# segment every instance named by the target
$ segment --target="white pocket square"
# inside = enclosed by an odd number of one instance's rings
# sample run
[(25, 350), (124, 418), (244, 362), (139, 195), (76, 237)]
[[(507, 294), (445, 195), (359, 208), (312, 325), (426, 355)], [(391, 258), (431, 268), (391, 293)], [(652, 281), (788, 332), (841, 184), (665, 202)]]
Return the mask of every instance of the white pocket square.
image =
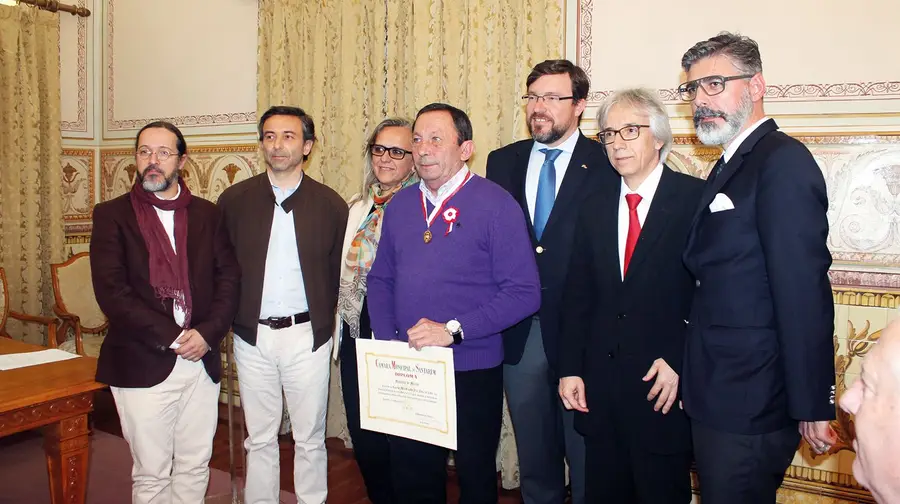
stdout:
[(734, 206), (733, 202), (723, 193), (718, 193), (710, 204), (709, 207), (710, 212), (713, 213), (719, 212), (727, 210), (733, 210)]

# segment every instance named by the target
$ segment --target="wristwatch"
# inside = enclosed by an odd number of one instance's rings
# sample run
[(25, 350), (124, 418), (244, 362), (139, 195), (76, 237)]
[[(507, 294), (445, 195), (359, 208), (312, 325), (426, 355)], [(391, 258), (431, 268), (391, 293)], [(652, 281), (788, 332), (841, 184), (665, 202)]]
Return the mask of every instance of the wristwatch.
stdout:
[(453, 344), (457, 345), (461, 343), (463, 339), (463, 334), (460, 322), (455, 319), (449, 321), (445, 324), (445, 328), (449, 334), (453, 337)]

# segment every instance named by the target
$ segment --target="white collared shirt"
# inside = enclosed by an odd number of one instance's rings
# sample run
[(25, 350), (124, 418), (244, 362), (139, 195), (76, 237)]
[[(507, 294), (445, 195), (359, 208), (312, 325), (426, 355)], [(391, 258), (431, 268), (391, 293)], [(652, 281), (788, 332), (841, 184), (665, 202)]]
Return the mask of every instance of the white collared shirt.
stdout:
[(470, 171), (466, 163), (461, 169), (438, 189), (436, 197), (431, 191), (426, 184), (424, 180), (420, 180), (419, 187), (425, 197), (435, 208), (439, 208), (443, 201), (457, 189), (462, 185)]
[(287, 198), (295, 193), (306, 176), (301, 171), (301, 176), (295, 186), (285, 189), (278, 187), (272, 179), (271, 173), (268, 174), (275, 199), (264, 272), (263, 289), (260, 307), (260, 318), (289, 316), (308, 311), (308, 302), (303, 274), (299, 258), (293, 210), (287, 211), (281, 206)]
[(576, 129), (564, 142), (554, 148), (535, 141), (532, 148), (526, 173), (525, 192), (529, 213), (529, 217), (533, 220), (541, 169), (546, 157), (544, 153), (540, 152), (540, 149), (557, 149), (562, 151), (554, 162), (556, 174), (556, 185), (555, 192), (557, 196), (562, 183), (569, 163), (580, 135), (580, 129)]
[(664, 167), (662, 160), (659, 163), (635, 191), (630, 190), (626, 184), (624, 178), (622, 178), (620, 191), (618, 214), (618, 248), (620, 263), (620, 274), (622, 279), (624, 279), (624, 261), (626, 244), (629, 227), (629, 208), (625, 195), (635, 193), (639, 194), (642, 198), (637, 207), (638, 219), (642, 229), (645, 222), (654, 196), (660, 182)]
[(728, 163), (743, 142), (749, 136), (762, 124), (770, 118), (764, 116), (764, 117), (759, 120), (741, 133), (735, 138), (723, 154), (725, 163)]
[[(164, 210), (154, 206), (154, 209), (169, 239), (170, 245), (177, 256), (177, 251), (174, 232), (174, 210)], [(185, 320), (185, 313), (180, 309), (176, 303), (173, 303), (173, 315), (176, 322), (182, 328)], [(180, 196), (181, 192), (179, 183), (177, 193), (172, 199), (176, 199)], [(166, 200), (167, 198), (161, 198), (157, 192), (152, 194), (160, 200)]]

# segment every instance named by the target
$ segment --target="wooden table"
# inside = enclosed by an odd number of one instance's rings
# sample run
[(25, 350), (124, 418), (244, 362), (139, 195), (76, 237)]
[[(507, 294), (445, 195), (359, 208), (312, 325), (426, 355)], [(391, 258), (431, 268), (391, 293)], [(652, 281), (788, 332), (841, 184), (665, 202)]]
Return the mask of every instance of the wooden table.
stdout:
[[(45, 448), (52, 504), (84, 504), (90, 448), (88, 415), (93, 409), (93, 392), (106, 386), (94, 380), (97, 361), (90, 357), (80, 357), (73, 359), (0, 372), (0, 437), (24, 431), (43, 427)], [(0, 354), (18, 353), (45, 350), (43, 347), (0, 337)]]

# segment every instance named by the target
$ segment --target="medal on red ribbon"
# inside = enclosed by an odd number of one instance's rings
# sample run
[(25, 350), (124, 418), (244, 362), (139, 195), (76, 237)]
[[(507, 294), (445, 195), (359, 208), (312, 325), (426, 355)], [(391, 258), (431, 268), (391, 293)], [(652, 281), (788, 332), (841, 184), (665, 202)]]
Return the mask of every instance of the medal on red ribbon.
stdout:
[(460, 185), (451, 193), (446, 197), (441, 200), (439, 205), (436, 205), (430, 214), (427, 211), (427, 202), (425, 192), (422, 193), (422, 208), (426, 223), (426, 230), (423, 236), (423, 240), (426, 245), (433, 240), (433, 235), (430, 230), (430, 226), (438, 215), (443, 213), (443, 218), (448, 224), (448, 229), (445, 233), (445, 236), (451, 232), (453, 227), (453, 223), (458, 219), (459, 211), (454, 207), (450, 207), (444, 210), (444, 206), (468, 181), (473, 173), (468, 172)]

